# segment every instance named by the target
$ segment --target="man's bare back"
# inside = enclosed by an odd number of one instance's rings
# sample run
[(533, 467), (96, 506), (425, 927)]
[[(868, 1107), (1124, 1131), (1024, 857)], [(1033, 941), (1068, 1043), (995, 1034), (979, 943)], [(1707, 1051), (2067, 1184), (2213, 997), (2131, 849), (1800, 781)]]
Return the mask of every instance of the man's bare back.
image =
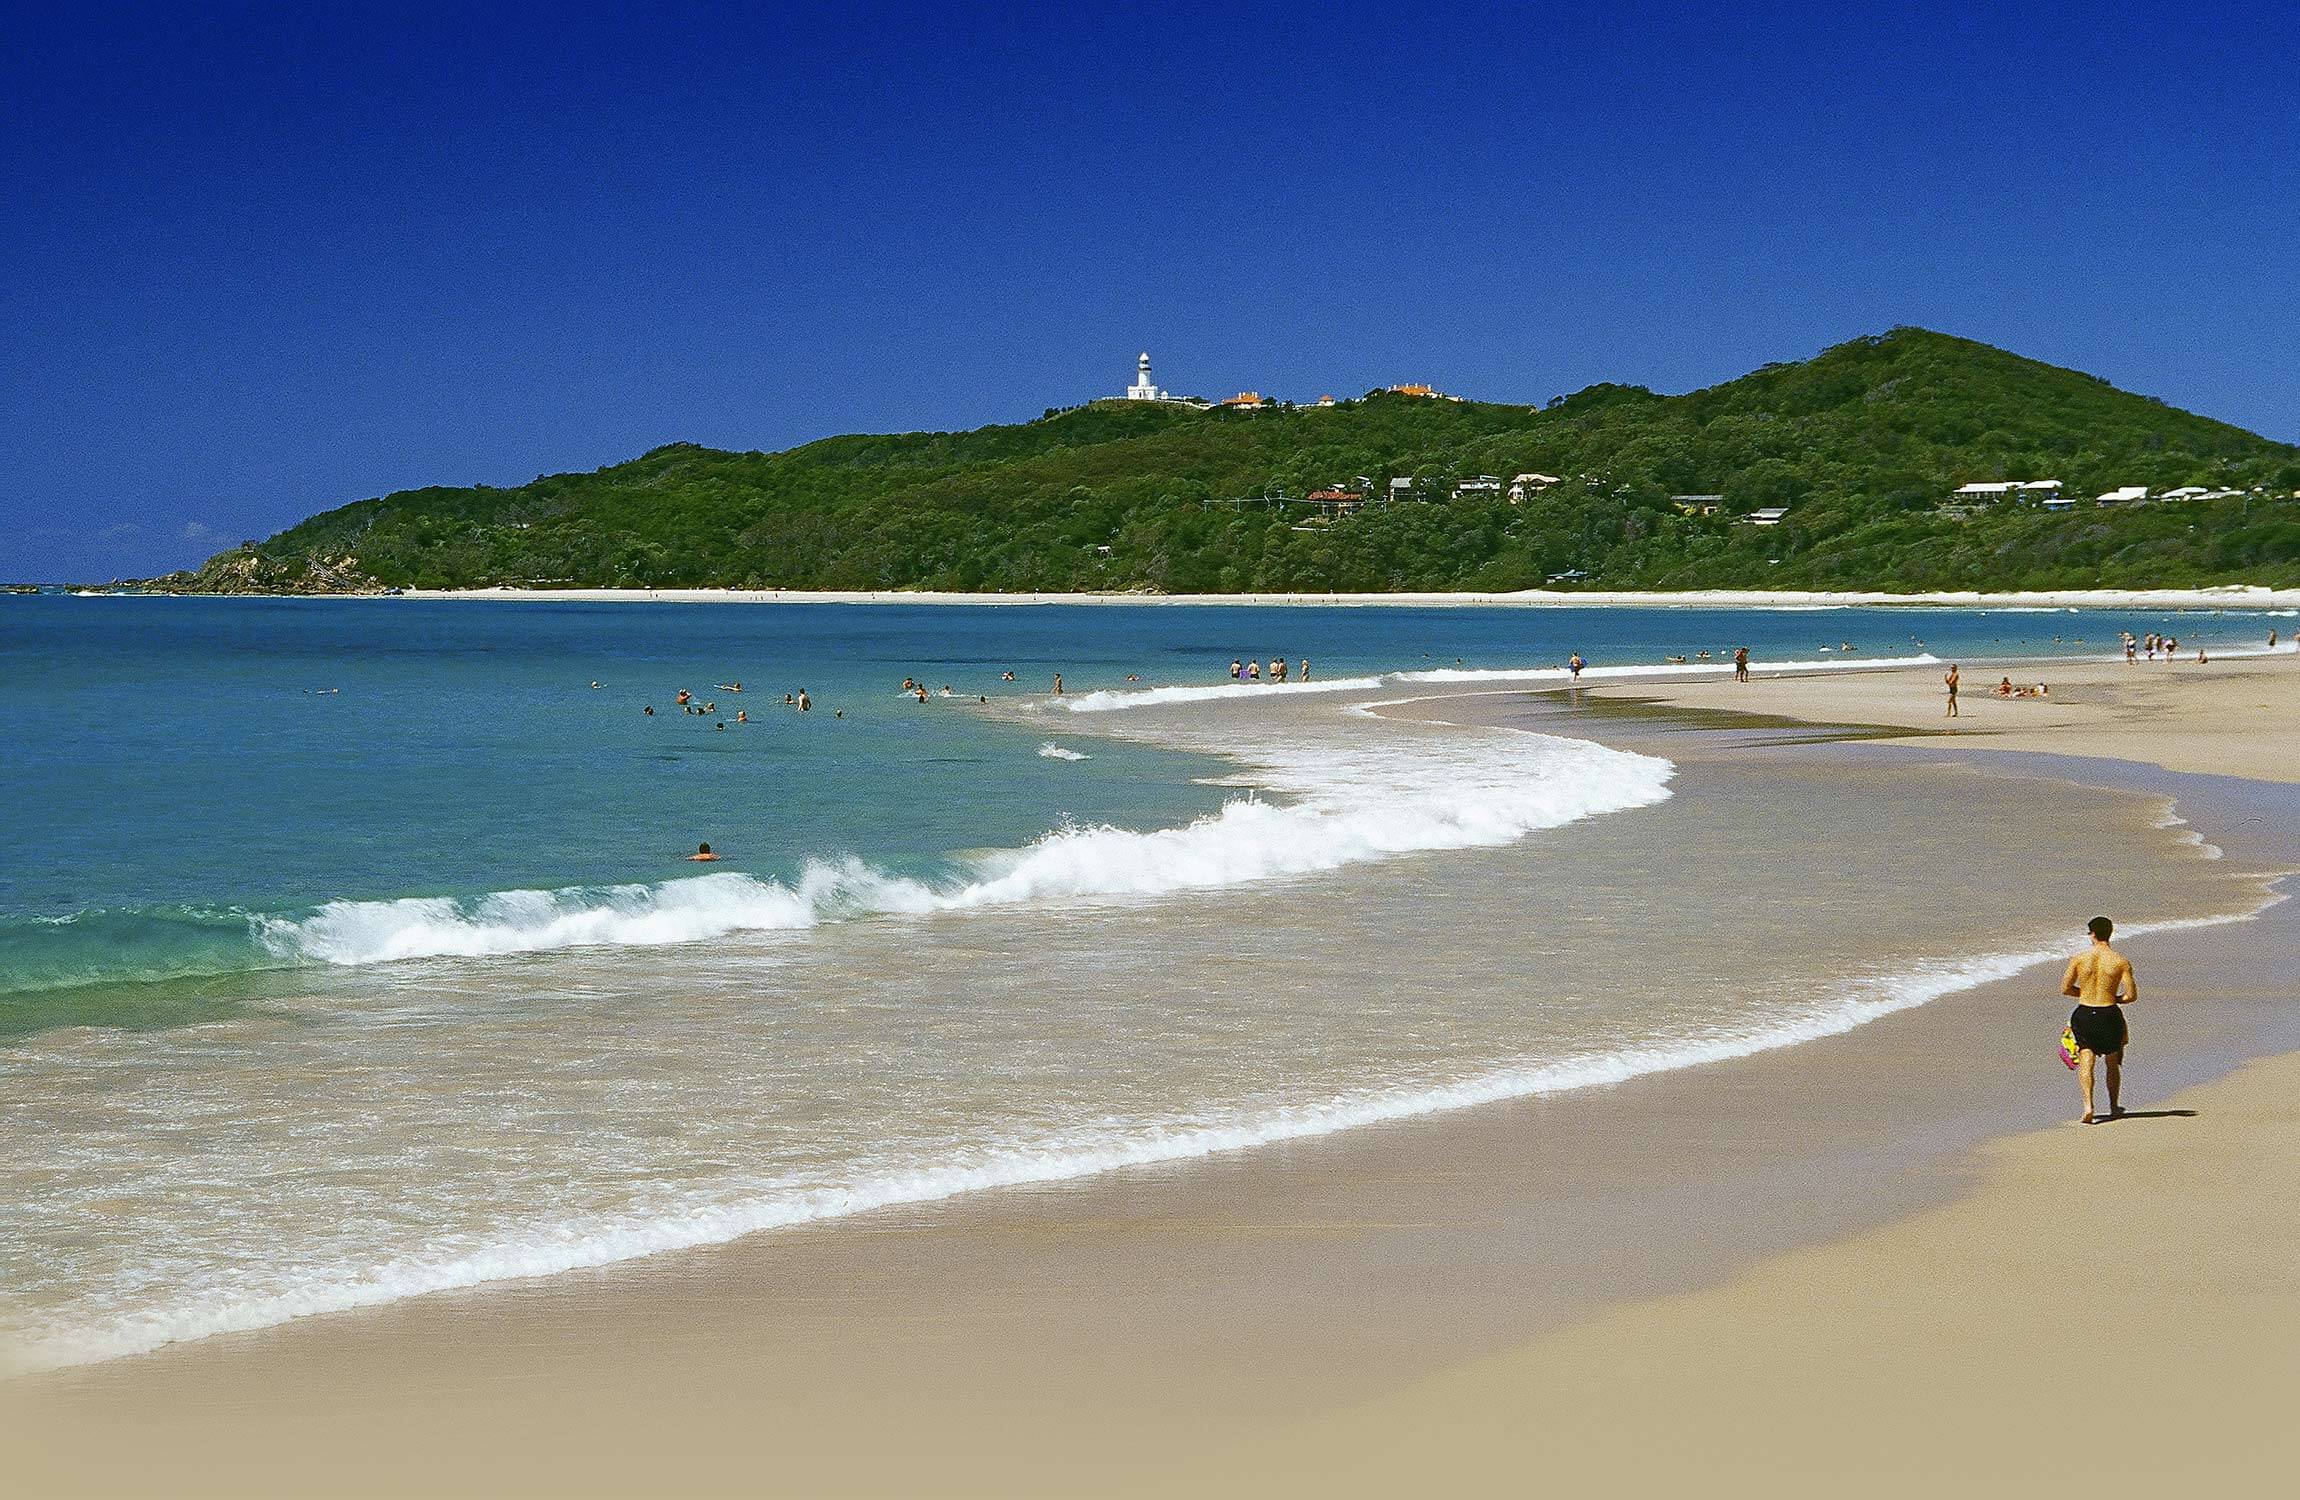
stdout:
[(2110, 1117), (2121, 1115), (2121, 1069), (2128, 1031), (2119, 1007), (2138, 1001), (2137, 980), (2132, 964), (2109, 943), (2114, 924), (2102, 916), (2088, 923), (2092, 946), (2070, 959), (2063, 975), (2062, 994), (2079, 1001), (2068, 1022), (2078, 1048), (2079, 1075), (2084, 1098), (2081, 1123), (2093, 1122), (2093, 1076), (2096, 1057), (2104, 1064)]
[(2101, 941), (2071, 959), (2064, 975), (2063, 994), (2087, 1006), (2109, 1006), (2132, 1003), (2137, 998), (2132, 964), (2106, 941)]

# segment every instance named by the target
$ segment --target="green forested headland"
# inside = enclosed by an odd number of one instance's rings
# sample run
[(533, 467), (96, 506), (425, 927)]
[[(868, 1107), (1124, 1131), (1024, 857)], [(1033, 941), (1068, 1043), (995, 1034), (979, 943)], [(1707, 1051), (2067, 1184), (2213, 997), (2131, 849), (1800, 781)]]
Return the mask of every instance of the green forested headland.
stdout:
[[(1587, 587), (1937, 589), (2300, 583), (2300, 449), (1972, 341), (1907, 327), (1680, 396), (1603, 384), (1537, 407), (1376, 394), (1330, 407), (1239, 411), (1110, 401), (974, 432), (835, 437), (771, 455), (674, 444), (596, 472), (550, 475), (516, 488), (425, 488), (347, 504), (157, 584), (216, 591), (547, 584), (855, 589), (1243, 591), (1515, 590), (1567, 573)], [(1942, 512), (1951, 489), (1967, 480), (2058, 478), (2079, 504), (2066, 514), (2004, 503), (1963, 519)], [(2126, 484), (2238, 491), (2223, 499), (2109, 509), (2091, 497)], [(1299, 497), (1371, 481), (1372, 502), (1348, 515), (1322, 514)], [(1511, 504), (1508, 480), (1528, 472), (1563, 480)], [(1679, 495), (1722, 496), (1716, 514), (1684, 514)], [(1457, 483), (1499, 475), (1504, 492), (1455, 495)], [(1381, 503), (1393, 477), (1412, 478), (1418, 499)], [(1746, 512), (1785, 505), (1782, 525), (1751, 526)]]

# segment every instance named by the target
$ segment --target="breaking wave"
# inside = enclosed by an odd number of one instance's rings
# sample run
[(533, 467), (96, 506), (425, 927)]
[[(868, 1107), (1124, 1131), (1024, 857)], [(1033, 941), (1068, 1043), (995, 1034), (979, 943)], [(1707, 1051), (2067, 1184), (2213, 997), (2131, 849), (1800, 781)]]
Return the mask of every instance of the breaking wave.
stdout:
[(498, 892), (479, 897), (330, 902), (307, 913), (252, 918), (255, 936), (269, 954), (287, 962), (357, 965), (430, 957), (478, 957), (585, 947), (677, 944), (750, 931), (794, 930), (856, 916), (942, 912), (1056, 901), (1150, 898), (1323, 872), (1393, 856), (1507, 844), (1533, 831), (1663, 800), (1673, 768), (1669, 761), (1570, 739), (1499, 729), (1413, 737), (1410, 746), (1383, 737), (1339, 736), (1308, 754), (1272, 745), (1236, 751), (1258, 786), (1288, 800), (1245, 795), (1188, 824), (1148, 831), (1066, 824), (1023, 848), (968, 856), (938, 881), (889, 874), (858, 860), (812, 861), (792, 883), (740, 873), (717, 873), (651, 884)]

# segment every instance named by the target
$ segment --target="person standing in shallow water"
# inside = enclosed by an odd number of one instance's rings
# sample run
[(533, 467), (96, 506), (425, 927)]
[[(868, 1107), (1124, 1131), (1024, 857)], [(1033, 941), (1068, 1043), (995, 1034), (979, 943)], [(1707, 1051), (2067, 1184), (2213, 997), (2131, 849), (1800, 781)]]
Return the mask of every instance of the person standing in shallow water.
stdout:
[(2080, 1123), (2094, 1123), (2093, 1084), (2096, 1057), (2105, 1063), (2105, 1078), (2110, 1120), (2121, 1116), (2121, 1064), (2129, 1033), (2121, 1007), (2137, 1002), (2137, 979), (2131, 963), (2110, 944), (2114, 922), (2100, 915), (2087, 923), (2092, 945), (2071, 959), (2064, 973), (2062, 994), (2078, 1000), (2068, 1023), (2078, 1047), (2078, 1072), (2084, 1100)]

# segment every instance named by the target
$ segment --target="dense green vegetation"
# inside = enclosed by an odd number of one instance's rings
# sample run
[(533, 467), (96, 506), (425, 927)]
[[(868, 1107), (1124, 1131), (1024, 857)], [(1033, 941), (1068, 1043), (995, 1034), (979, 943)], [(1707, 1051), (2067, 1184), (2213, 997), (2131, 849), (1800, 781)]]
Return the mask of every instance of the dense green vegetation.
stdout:
[[(1294, 591), (1524, 588), (1576, 569), (1589, 587), (1852, 587), (1897, 589), (2300, 584), (2300, 450), (2115, 389), (2101, 380), (1923, 329), (1899, 329), (1679, 397), (1602, 384), (1538, 408), (1378, 394), (1330, 408), (1242, 412), (1108, 402), (978, 432), (838, 437), (777, 454), (723, 452), (678, 443), (594, 473), (551, 475), (517, 488), (428, 488), (345, 505), (206, 565), (190, 587), (472, 586), (499, 583), (1000, 590)], [(2007, 505), (1964, 520), (1941, 513), (1948, 491), (1967, 480), (2059, 478), (2081, 504), (2066, 515)], [(1391, 476), (1414, 477), (1424, 501), (1371, 505), (1339, 518), (1260, 500), (1362, 479), (1384, 494)], [(2107, 510), (2089, 497), (2123, 484), (2243, 490), (2227, 500)], [(1504, 495), (1453, 496), (1459, 478), (1532, 472), (1566, 479), (1516, 505)], [(1674, 494), (1722, 495), (1718, 515), (1681, 515)], [(1784, 525), (1760, 529), (1735, 518), (1767, 505), (1791, 508)]]

